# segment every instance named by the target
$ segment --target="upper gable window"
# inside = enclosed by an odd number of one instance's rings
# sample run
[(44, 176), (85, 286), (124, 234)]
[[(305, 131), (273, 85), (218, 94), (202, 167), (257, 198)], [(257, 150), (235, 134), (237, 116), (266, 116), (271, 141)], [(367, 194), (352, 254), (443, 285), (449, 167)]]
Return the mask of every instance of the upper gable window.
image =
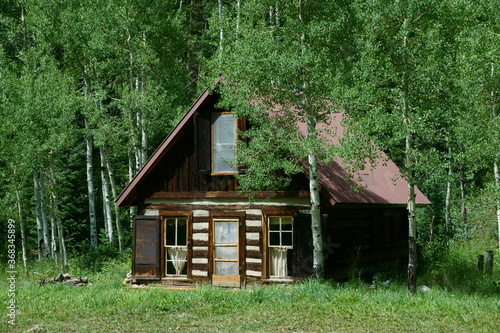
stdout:
[(232, 174), (236, 172), (236, 168), (229, 163), (228, 162), (234, 159), (237, 135), (236, 129), (237, 127), (237, 121), (233, 114), (226, 112), (212, 114), (212, 172), (214, 174)]

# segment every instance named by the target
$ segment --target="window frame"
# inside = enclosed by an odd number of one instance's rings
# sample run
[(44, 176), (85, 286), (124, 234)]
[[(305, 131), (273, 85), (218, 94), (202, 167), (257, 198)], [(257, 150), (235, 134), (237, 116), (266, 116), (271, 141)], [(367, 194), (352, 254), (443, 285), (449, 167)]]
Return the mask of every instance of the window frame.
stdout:
[(231, 170), (216, 170), (215, 165), (215, 136), (216, 132), (215, 121), (215, 116), (218, 115), (229, 114), (233, 116), (234, 120), (234, 128), (235, 138), (233, 150), (235, 157), (238, 137), (238, 132), (237, 134), (238, 126), (238, 120), (231, 111), (221, 111), (219, 112), (212, 112), (210, 116), (211, 124), (211, 139), (210, 137), (211, 143), (211, 175), (232, 175), (236, 173), (238, 169), (236, 166)]
[[(161, 269), (161, 275), (162, 279), (189, 280), (192, 278), (192, 230), (192, 212), (172, 212), (160, 211), (161, 221), (161, 242), (162, 246), (161, 251), (161, 258), (162, 262)], [(167, 245), (167, 221), (173, 219), (185, 219), (186, 223), (186, 243), (185, 247), (187, 252), (185, 261), (185, 265), (186, 274), (177, 275), (175, 274), (167, 274), (168, 257), (167, 250), (168, 247), (172, 247), (172, 245)]]
[(272, 246), (269, 246), (269, 221), (271, 217), (289, 217), (292, 221), (292, 247), (287, 249), (288, 253), (287, 257), (293, 257), (295, 249), (295, 216), (299, 210), (291, 207), (285, 207), (287, 208), (273, 209), (269, 209), (263, 210), (262, 231), (262, 245), (264, 249), (263, 253), (262, 272), (262, 280), (285, 281), (292, 281), (295, 269), (292, 265), (288, 271), (286, 276), (279, 276), (271, 275), (271, 253)]
[[(268, 247), (285, 247), (291, 251), (294, 247), (293, 241), (294, 229), (294, 221), (293, 216), (285, 215), (271, 215), (267, 217), (268, 227)], [(271, 234), (273, 233), (279, 233), (280, 244), (278, 245), (271, 245)], [(282, 219), (285, 218), (289, 218), (291, 223), (291, 230), (283, 230), (282, 227)], [(279, 218), (279, 230), (271, 230), (270, 226), (272, 217), (273, 218)], [(283, 245), (283, 233), (290, 233), (291, 235), (291, 245)]]

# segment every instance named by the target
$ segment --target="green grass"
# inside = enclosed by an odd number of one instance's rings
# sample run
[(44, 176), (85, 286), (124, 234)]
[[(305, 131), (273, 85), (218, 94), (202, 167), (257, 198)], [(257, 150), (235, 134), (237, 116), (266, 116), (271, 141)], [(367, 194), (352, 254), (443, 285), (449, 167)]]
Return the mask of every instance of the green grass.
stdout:
[[(84, 287), (74, 287), (51, 284), (38, 286), (39, 275), (18, 273), (16, 284), (17, 314), (15, 327), (9, 325), (3, 309), (0, 325), (0, 332), (200, 332), (450, 332), (497, 332), (500, 319), (500, 294), (492, 282), (499, 276), (487, 277), (473, 274), (462, 269), (459, 273), (458, 281), (464, 277), (478, 279), (474, 284), (465, 282), (462, 287), (453, 288), (441, 277), (454, 275), (448, 271), (439, 273), (435, 269), (427, 276), (421, 277), (420, 283), (426, 283), (433, 291), (426, 293), (408, 294), (404, 282), (395, 282), (389, 288), (370, 289), (360, 282), (342, 284), (311, 281), (293, 285), (279, 285), (259, 286), (245, 290), (228, 290), (205, 286), (192, 290), (180, 291), (157, 288), (131, 289), (121, 283), (129, 269), (128, 264), (111, 261), (101, 273), (88, 274), (92, 285)], [(0, 284), (0, 297), (3, 306), (8, 302), (7, 276), (2, 272)], [(57, 269), (49, 264), (38, 265), (32, 269), (51, 277), (57, 273)], [(84, 275), (83, 270), (72, 275)], [(446, 265), (437, 266), (445, 270)]]

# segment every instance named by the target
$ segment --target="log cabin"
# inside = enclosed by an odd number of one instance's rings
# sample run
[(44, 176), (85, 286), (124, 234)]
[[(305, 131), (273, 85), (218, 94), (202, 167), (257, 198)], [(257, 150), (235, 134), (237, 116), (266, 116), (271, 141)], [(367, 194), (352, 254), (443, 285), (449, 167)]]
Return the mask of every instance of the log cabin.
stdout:
[[(138, 215), (133, 220), (131, 282), (140, 284), (155, 283), (180, 286), (211, 284), (215, 286), (236, 287), (258, 283), (291, 282), (309, 278), (313, 274), (312, 239), (307, 171), (296, 175), (287, 190), (257, 193), (251, 202), (246, 196), (239, 193), (234, 175), (236, 169), (226, 162), (233, 156), (238, 129), (244, 129), (245, 123), (235, 118), (230, 111), (216, 109), (218, 95), (207, 90), (201, 95), (153, 154), (116, 200), (117, 205), (124, 207), (137, 206)], [(381, 269), (404, 266), (408, 256), (407, 184), (396, 165), (383, 154), (376, 167), (369, 167), (350, 178), (340, 159), (319, 166), (319, 179), (321, 190), (321, 207), (324, 242), (325, 278), (343, 278), (353, 271), (374, 273)], [(416, 193), (417, 205), (423, 206), (431, 203), (417, 188)], [(340, 129), (342, 114), (332, 114), (332, 123)]]

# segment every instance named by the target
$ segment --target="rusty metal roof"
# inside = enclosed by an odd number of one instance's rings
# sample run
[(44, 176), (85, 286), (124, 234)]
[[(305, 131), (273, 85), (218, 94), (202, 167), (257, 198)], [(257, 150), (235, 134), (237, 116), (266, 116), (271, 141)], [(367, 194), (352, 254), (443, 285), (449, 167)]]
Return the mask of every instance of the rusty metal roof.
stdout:
[[(319, 180), (322, 194), (328, 196), (331, 204), (392, 204), (405, 205), (408, 200), (407, 182), (402, 176), (398, 167), (382, 152), (373, 169), (368, 162), (366, 168), (357, 172), (353, 178), (349, 176), (343, 165), (343, 160), (338, 158), (327, 164), (319, 163)], [(139, 192), (138, 188), (167, 153), (175, 143), (182, 133), (188, 122), (192, 120), (194, 114), (201, 106), (213, 102), (213, 96), (207, 89), (197, 100), (176, 126), (164, 140), (137, 174), (116, 199), (116, 203), (120, 206), (131, 206), (136, 205)], [(329, 126), (334, 126), (336, 131), (335, 135), (324, 134), (326, 139), (338, 145), (338, 138), (344, 133), (341, 125), (342, 113), (331, 114), (331, 122)], [(430, 204), (429, 200), (416, 188), (416, 202), (420, 205)], [(304, 136), (306, 132), (305, 123), (298, 126)], [(307, 174), (307, 167), (305, 173)]]
[[(401, 174), (400, 170), (392, 160), (390, 160), (384, 152), (379, 152), (379, 157), (374, 161), (375, 166), (370, 162), (365, 162), (365, 168), (349, 175), (345, 168), (345, 164), (342, 158), (335, 158), (331, 163), (319, 163), (318, 168), (320, 185), (322, 189), (322, 193), (329, 195), (331, 204), (346, 203), (371, 204), (396, 204), (403, 205), (408, 202), (408, 183)], [(331, 113), (328, 126), (324, 123), (318, 124), (317, 129), (325, 139), (335, 144), (340, 144), (339, 140), (343, 135), (344, 129), (342, 125), (343, 112), (339, 113)], [(416, 202), (419, 205), (426, 205), (431, 203), (427, 197), (415, 186)], [(307, 132), (305, 123), (299, 123), (299, 130), (304, 137)], [(332, 131), (322, 131), (329, 126)]]

